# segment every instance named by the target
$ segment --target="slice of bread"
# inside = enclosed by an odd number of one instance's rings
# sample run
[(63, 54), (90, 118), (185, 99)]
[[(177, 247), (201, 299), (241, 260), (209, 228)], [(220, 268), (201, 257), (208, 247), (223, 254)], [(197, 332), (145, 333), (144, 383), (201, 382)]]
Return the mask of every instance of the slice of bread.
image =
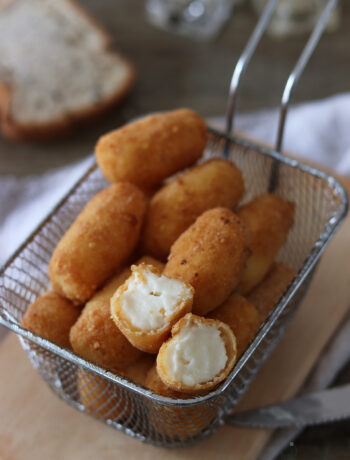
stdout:
[(109, 50), (109, 38), (103, 29), (77, 4), (70, 0), (0, 0), (0, 103), (1, 127), (4, 134), (15, 139), (25, 139), (38, 140), (57, 136), (71, 130), (76, 124), (94, 117), (105, 111), (118, 102), (132, 87), (134, 80), (134, 70), (130, 63), (119, 55)]

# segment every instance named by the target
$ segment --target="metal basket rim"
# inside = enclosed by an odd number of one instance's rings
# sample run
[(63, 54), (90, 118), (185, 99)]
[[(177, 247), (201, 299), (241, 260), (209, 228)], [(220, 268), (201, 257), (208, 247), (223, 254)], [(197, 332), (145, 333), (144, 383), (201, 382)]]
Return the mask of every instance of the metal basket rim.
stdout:
[[(305, 261), (284, 295), (269, 316), (262, 325), (251, 343), (245, 351), (225, 381), (214, 390), (204, 395), (186, 399), (176, 399), (156, 394), (145, 388), (85, 360), (69, 350), (63, 348), (23, 328), (18, 324), (0, 315), (0, 323), (17, 334), (67, 360), (115, 383), (134, 392), (164, 405), (170, 406), (193, 407), (221, 396), (236, 376), (240, 372), (251, 355), (273, 325), (316, 264), (324, 250), (345, 217), (348, 209), (348, 198), (344, 186), (333, 176), (297, 160), (292, 159), (262, 145), (236, 135), (229, 136), (209, 126), (208, 131), (215, 136), (218, 136), (236, 144), (259, 152), (289, 166), (325, 180), (333, 191), (339, 196), (341, 203), (338, 209), (337, 216), (332, 217), (319, 237)], [(4, 272), (64, 204), (74, 192), (98, 167), (95, 161), (68, 190), (65, 194), (5, 263), (0, 269), (0, 282)]]

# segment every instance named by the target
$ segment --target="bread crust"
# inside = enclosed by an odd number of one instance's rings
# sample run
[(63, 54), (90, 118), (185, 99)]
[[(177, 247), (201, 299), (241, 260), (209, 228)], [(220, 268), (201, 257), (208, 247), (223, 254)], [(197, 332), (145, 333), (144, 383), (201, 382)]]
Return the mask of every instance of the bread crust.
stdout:
[(28, 141), (37, 142), (55, 139), (70, 134), (81, 126), (92, 122), (109, 111), (123, 100), (128, 95), (135, 83), (136, 77), (136, 72), (132, 63), (128, 60), (119, 54), (111, 50), (111, 38), (105, 30), (92, 15), (88, 12), (79, 4), (73, 0), (66, 0), (72, 7), (76, 9), (78, 14), (82, 15), (100, 34), (103, 41), (104, 51), (109, 53), (120, 60), (128, 70), (128, 77), (125, 81), (111, 97), (94, 104), (87, 108), (65, 115), (53, 122), (41, 123), (19, 123), (15, 121), (11, 114), (11, 103), (13, 90), (11, 86), (0, 80), (0, 127), (3, 134), (10, 139), (18, 141)]
[[(1, 129), (4, 135), (13, 140), (20, 141), (30, 141), (37, 142), (55, 139), (73, 133), (78, 127), (92, 122), (109, 111), (124, 99), (129, 93), (134, 84), (136, 77), (136, 73), (132, 64), (123, 57), (124, 63), (128, 65), (130, 74), (124, 85), (114, 96), (91, 107), (66, 116), (55, 122), (35, 124), (20, 124), (15, 122), (11, 116), (11, 109), (10, 109), (12, 94), (12, 88), (6, 85), (0, 83), (0, 123)], [(112, 53), (116, 56), (118, 54)]]

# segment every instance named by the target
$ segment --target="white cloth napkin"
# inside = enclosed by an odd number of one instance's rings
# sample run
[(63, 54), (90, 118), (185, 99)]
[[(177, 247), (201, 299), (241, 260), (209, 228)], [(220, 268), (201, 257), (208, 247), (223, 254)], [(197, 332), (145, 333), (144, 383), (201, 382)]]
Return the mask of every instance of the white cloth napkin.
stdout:
[(1, 193), (0, 214), (0, 265), (2, 265), (15, 250), (46, 216), (57, 202), (62, 198), (67, 191), (79, 178), (94, 161), (92, 154), (91, 156), (79, 162), (44, 174), (39, 176), (30, 176), (19, 178), (12, 176), (0, 176), (0, 189)]
[[(8, 176), (0, 176), (1, 201), (0, 206), (0, 264), (4, 262), (16, 248), (46, 215), (57, 201), (78, 178), (93, 160), (92, 155), (79, 162), (42, 175), (19, 178)], [(292, 107), (288, 115), (284, 140), (284, 147), (295, 154), (331, 168), (339, 173), (350, 177), (350, 94), (343, 94), (324, 100)], [(350, 318), (349, 318), (320, 361), (309, 381), (308, 390), (321, 389), (329, 385), (336, 374), (350, 358)], [(273, 145), (276, 139), (278, 119), (278, 109), (239, 116), (235, 127), (257, 139), (264, 141)], [(295, 430), (278, 430), (260, 458), (262, 460), (271, 460), (277, 456), (290, 440), (299, 433)]]
[[(350, 93), (339, 95), (323, 100), (292, 107), (287, 116), (284, 138), (283, 148), (298, 156), (303, 157), (330, 168), (342, 175), (350, 177), (350, 131), (349, 127), (350, 113)], [(267, 111), (263, 111), (238, 117), (236, 128), (252, 135), (255, 139), (260, 139), (273, 146), (276, 142), (279, 110), (274, 109)]]

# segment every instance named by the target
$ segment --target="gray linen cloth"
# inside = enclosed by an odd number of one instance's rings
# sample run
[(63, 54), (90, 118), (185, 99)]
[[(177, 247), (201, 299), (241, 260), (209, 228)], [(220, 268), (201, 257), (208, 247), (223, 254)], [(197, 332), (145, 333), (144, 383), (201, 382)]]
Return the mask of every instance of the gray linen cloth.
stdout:
[[(10, 176), (0, 176), (1, 201), (0, 206), (0, 264), (2, 264), (45, 216), (59, 199), (87, 168), (93, 161), (94, 157), (90, 156), (79, 162), (39, 176), (20, 178)], [(339, 173), (350, 177), (350, 94), (342, 94), (323, 100), (292, 107), (288, 115), (284, 140), (284, 147), (298, 156), (306, 158), (333, 169)], [(318, 362), (303, 391), (322, 389), (330, 385), (336, 374), (350, 358), (350, 317), (349, 317)], [(238, 116), (235, 128), (273, 146), (276, 138), (278, 119), (278, 110), (274, 109)], [(298, 430), (277, 430), (259, 460), (273, 460), (288, 443), (298, 434)], [(0, 329), (0, 337), (5, 333)], [(222, 122), (222, 118), (214, 121)]]

